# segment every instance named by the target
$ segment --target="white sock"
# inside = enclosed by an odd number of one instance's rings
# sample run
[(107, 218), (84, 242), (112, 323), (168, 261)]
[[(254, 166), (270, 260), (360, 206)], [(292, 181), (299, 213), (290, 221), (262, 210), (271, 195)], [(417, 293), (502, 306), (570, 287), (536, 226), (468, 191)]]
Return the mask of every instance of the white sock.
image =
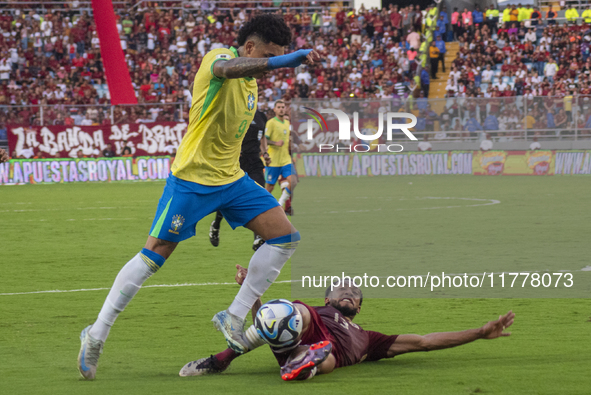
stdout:
[(253, 324), (245, 331), (245, 334), (244, 339), (246, 340), (249, 351), (251, 351), (257, 348), (266, 344), (264, 340), (259, 336), (257, 331)]
[(151, 269), (142, 257), (142, 253), (138, 253), (119, 272), (99, 314), (97, 320), (91, 328), (89, 334), (94, 338), (104, 342), (107, 339), (109, 332), (117, 317), (124, 309), (141, 287), (141, 286), (151, 275), (155, 273), (154, 266)]
[(283, 206), (287, 200), (291, 195), (289, 188), (285, 187), (287, 188), (284, 188), (281, 196), (278, 202), (279, 202), (280, 206)]
[(255, 252), (250, 261), (248, 269), (248, 273), (237, 295), (228, 310), (232, 314), (244, 319), (254, 304), (278, 277), (281, 269), (294, 252), (300, 239), (299, 231), (296, 233), (268, 240)]

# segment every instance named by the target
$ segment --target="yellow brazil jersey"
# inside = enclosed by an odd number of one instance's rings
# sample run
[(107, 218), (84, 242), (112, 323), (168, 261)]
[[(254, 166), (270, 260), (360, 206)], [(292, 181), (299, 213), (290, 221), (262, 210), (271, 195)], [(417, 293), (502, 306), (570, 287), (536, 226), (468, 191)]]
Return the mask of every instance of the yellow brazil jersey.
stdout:
[(239, 56), (235, 48), (211, 50), (204, 58), (194, 80), (193, 98), (189, 116), (188, 130), (181, 143), (171, 170), (173, 175), (184, 180), (210, 186), (225, 185), (240, 179), (244, 174), (239, 165), (240, 150), (243, 138), (254, 117), (257, 106), (258, 89), (255, 78), (226, 79), (217, 77), (213, 74), (213, 66), (216, 61), (223, 59), (228, 60)]
[(280, 167), (291, 164), (292, 161), (289, 153), (290, 135), (290, 122), (287, 120), (281, 121), (276, 117), (275, 117), (266, 122), (265, 136), (268, 140), (276, 142), (280, 141), (284, 142), (282, 146), (268, 145), (268, 151), (271, 161), (270, 167)]

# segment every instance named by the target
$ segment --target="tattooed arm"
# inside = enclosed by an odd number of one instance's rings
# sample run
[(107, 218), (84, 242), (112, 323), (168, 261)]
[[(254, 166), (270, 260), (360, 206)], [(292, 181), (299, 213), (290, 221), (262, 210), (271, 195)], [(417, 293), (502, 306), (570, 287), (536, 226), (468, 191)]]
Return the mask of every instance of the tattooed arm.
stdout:
[(311, 65), (320, 60), (319, 54), (314, 50), (299, 50), (290, 54), (266, 58), (256, 58), (240, 57), (227, 60), (218, 60), (213, 67), (213, 74), (220, 78), (232, 79), (257, 76), (262, 73), (279, 68), (288, 67), (294, 68), (302, 64)]
[(213, 70), (214, 75), (220, 78), (232, 79), (249, 77), (269, 70), (268, 67), (269, 58), (256, 58), (238, 57), (226, 61), (222, 60), (217, 61), (214, 65)]

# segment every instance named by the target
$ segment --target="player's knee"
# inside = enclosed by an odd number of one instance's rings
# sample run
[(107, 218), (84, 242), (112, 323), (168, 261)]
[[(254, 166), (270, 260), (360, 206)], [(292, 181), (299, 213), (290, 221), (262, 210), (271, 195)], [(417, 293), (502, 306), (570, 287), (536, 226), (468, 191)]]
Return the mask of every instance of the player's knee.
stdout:
[(148, 266), (150, 270), (154, 273), (160, 269), (166, 260), (166, 257), (152, 250), (145, 248), (143, 248), (140, 253), (140, 257), (144, 263)]
[(149, 236), (144, 248), (145, 249), (155, 253), (161, 256), (165, 259), (168, 259), (175, 249), (178, 243), (165, 240)]
[(326, 374), (330, 373), (335, 369), (336, 365), (336, 360), (333, 354), (331, 353), (325, 361), (318, 365), (318, 374)]
[(287, 250), (293, 253), (299, 244), (301, 238), (300, 234), (296, 229), (292, 227), (292, 233), (287, 235), (283, 236), (276, 237), (268, 240), (266, 242), (269, 246), (276, 247), (285, 250)]

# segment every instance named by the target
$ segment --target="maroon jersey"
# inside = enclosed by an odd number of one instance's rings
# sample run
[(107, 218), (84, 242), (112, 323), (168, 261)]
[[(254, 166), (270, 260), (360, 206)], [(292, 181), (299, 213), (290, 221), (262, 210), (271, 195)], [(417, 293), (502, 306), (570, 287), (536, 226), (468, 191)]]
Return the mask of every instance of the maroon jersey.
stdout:
[[(336, 360), (336, 368), (357, 364), (364, 361), (373, 361), (386, 358), (388, 350), (396, 340), (397, 335), (388, 336), (377, 332), (364, 330), (358, 325), (346, 319), (338, 310), (331, 306), (325, 306), (311, 307), (299, 301), (293, 301), (306, 307), (310, 311), (311, 319), (308, 329), (301, 339), (301, 345), (310, 345), (325, 340), (330, 341), (333, 346), (332, 353)], [(289, 352), (285, 353), (274, 353), (281, 367), (286, 363)]]

